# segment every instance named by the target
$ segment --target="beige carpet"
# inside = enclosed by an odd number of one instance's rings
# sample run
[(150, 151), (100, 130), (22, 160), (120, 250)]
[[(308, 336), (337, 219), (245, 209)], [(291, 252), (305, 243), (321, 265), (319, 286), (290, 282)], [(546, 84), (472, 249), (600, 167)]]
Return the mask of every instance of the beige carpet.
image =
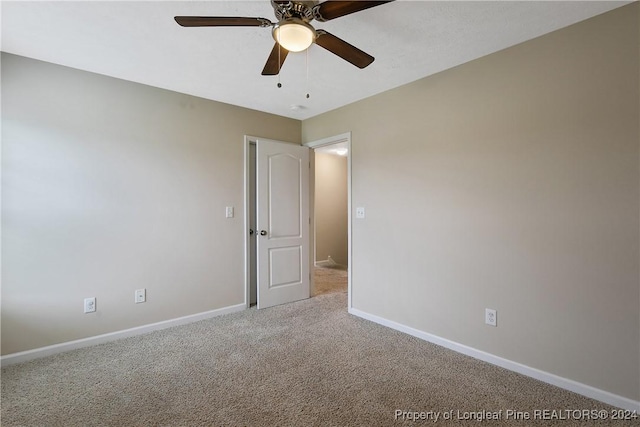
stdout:
[(340, 266), (332, 267), (320, 267), (316, 266), (314, 272), (315, 291), (314, 296), (335, 292), (347, 292), (348, 280), (348, 275), (347, 270)]
[[(611, 409), (606, 405), (476, 360), (347, 314), (345, 292), (333, 292), (295, 303), (258, 311), (254, 309), (50, 357), (1, 369), (2, 426), (305, 426), (486, 425), (557, 426), (639, 425), (635, 422), (589, 422), (577, 420), (508, 421), (504, 419), (507, 409), (533, 414), (535, 410), (558, 410)], [(396, 411), (416, 411), (441, 416), (436, 424), (432, 420), (417, 422), (396, 419)], [(459, 421), (459, 417), (501, 410), (502, 421)], [(453, 420), (442, 421), (444, 412), (452, 415)]]

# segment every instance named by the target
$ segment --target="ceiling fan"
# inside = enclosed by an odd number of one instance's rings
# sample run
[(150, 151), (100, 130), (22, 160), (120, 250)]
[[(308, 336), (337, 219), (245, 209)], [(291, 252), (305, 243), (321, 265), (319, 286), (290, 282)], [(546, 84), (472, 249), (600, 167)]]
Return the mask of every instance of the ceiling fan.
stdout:
[(324, 22), (390, 2), (395, 0), (377, 1), (366, 1), (362, 0), (350, 1), (303, 1), (271, 0), (278, 23), (274, 23), (265, 18), (241, 17), (218, 17), (178, 16), (174, 18), (177, 23), (184, 27), (272, 27), (272, 35), (276, 42), (266, 62), (262, 75), (278, 75), (288, 53), (304, 51), (313, 43), (318, 45), (360, 68), (365, 68), (374, 61), (374, 57), (324, 30), (320, 29), (316, 30), (309, 22), (313, 20)]

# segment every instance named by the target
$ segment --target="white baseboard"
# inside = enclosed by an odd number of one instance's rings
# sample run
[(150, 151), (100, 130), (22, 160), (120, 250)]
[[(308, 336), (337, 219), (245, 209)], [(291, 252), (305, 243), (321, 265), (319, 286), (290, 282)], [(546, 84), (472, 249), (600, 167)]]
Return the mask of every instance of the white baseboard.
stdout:
[(342, 269), (347, 270), (347, 267), (343, 265), (336, 263), (333, 259), (329, 258), (327, 260), (323, 260), (315, 261), (314, 265), (317, 267), (333, 268), (338, 269)]
[(140, 335), (154, 331), (195, 322), (235, 312), (241, 311), (246, 309), (246, 304), (240, 304), (186, 316), (141, 326), (114, 332), (81, 339), (48, 346), (26, 351), (10, 354), (0, 357), (0, 362), (1, 366), (7, 366), (32, 360), (68, 351), (113, 341), (124, 338)]
[(373, 322), (408, 334), (432, 343), (489, 363), (533, 378), (541, 381), (623, 409), (640, 412), (640, 402), (599, 389), (534, 368), (452, 341), (429, 333), (418, 330), (396, 322), (352, 308), (350, 308), (348, 313)]

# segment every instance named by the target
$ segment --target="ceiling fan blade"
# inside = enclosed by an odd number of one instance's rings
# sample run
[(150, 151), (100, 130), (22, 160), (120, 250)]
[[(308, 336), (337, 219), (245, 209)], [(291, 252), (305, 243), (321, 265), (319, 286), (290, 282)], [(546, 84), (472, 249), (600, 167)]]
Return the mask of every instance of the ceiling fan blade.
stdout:
[(323, 30), (317, 30), (317, 36), (315, 43), (320, 46), (340, 57), (361, 69), (366, 67), (372, 63), (375, 58), (343, 40)]
[(316, 5), (313, 10), (314, 10), (315, 19), (322, 22), (330, 20), (377, 6), (388, 3), (395, 0), (377, 1), (366, 1), (362, 0), (354, 1), (338, 1), (328, 0)]
[(239, 17), (210, 17), (188, 16), (175, 16), (174, 19), (180, 25), (184, 27), (200, 27), (207, 26), (214, 27), (237, 26), (246, 27), (250, 26), (263, 27), (272, 26), (273, 24), (270, 20), (263, 18)]
[(264, 68), (261, 74), (264, 75), (278, 75), (287, 56), (289, 52), (277, 43), (276, 42), (268, 58)]

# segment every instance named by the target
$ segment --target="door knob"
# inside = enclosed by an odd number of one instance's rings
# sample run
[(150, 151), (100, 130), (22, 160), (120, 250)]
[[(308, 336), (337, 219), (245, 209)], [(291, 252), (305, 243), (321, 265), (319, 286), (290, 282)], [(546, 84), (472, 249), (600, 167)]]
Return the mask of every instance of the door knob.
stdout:
[(263, 230), (261, 230), (260, 233), (261, 236), (263, 236), (267, 235), (267, 231)]
[(252, 229), (250, 229), (249, 232), (250, 235), (253, 235), (254, 234), (254, 230)]

